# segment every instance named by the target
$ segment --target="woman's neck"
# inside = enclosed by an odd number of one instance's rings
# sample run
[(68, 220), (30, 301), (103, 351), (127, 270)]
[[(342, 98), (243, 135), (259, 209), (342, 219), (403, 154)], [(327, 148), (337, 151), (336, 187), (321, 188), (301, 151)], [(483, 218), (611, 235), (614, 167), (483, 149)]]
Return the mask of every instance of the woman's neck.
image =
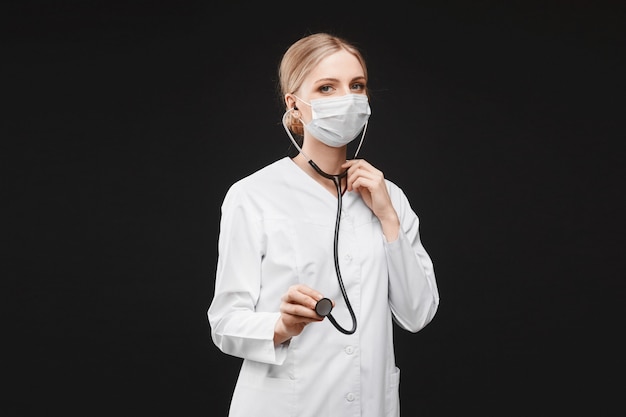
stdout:
[[(331, 175), (339, 175), (344, 171), (341, 167), (346, 161), (346, 153), (347, 147), (336, 148), (328, 146), (314, 139), (309, 140), (305, 140), (302, 149), (302, 151), (296, 158), (301, 160), (307, 164), (309, 164), (309, 158), (321, 170), (325, 173)], [(296, 161), (300, 165), (300, 161)]]
[[(336, 196), (337, 192), (336, 183), (332, 176), (339, 176), (346, 171), (341, 168), (341, 164), (346, 161), (343, 159), (340, 164), (338, 161), (333, 163), (326, 161), (319, 163), (309, 155), (307, 155), (313, 159), (310, 160), (301, 153), (292, 159), (302, 170), (332, 194)], [(343, 176), (338, 179), (342, 189), (345, 189), (346, 176)], [(320, 169), (323, 173), (317, 171), (310, 161)]]
[[(317, 158), (308, 154), (299, 153), (294, 159), (297, 165), (298, 165), (308, 173), (322, 176), (331, 175), (329, 176), (341, 175), (345, 170), (340, 166), (347, 161), (345, 158), (341, 157), (330, 158), (318, 157)], [(323, 173), (319, 173), (318, 169)]]

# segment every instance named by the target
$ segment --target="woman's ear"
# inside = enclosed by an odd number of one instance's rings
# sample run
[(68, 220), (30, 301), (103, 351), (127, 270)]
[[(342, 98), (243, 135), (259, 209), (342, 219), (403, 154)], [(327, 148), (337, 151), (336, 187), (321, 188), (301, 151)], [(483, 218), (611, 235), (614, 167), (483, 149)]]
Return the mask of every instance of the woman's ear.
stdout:
[(285, 97), (285, 101), (287, 109), (290, 109), (297, 110), (295, 97), (291, 94), (286, 94)]

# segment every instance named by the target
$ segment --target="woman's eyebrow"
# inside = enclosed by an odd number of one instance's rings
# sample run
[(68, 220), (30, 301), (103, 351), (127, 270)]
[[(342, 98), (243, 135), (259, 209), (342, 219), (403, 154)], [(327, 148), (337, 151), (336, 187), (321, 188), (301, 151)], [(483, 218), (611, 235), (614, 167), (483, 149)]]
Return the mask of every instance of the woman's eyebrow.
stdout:
[[(324, 82), (338, 82), (341, 80), (334, 78), (329, 77), (327, 78), (323, 78), (319, 79), (314, 82), (316, 84)], [(365, 80), (365, 76), (361, 75), (356, 77), (355, 77), (350, 81), (353, 82), (359, 80)]]
[(316, 84), (323, 82), (339, 82), (339, 80), (335, 78), (323, 78), (316, 80), (315, 83)]

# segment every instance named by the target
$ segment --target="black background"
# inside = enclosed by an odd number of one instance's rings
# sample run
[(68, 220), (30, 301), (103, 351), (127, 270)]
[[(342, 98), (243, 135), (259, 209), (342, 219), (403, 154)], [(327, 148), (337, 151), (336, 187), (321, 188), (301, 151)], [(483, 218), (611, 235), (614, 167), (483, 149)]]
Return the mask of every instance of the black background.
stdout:
[(434, 262), (441, 296), (440, 310), (432, 323), (416, 335), (397, 331), (397, 362), (402, 371), (401, 402), (404, 416), (483, 416), (624, 415), (624, 231), (623, 224), (624, 60), (626, 8), (623, 2), (517, 2), (309, 3), (264, 4), (134, 1), (4, 2), (2, 8), (2, 149), (5, 220), (2, 289), (4, 323), (1, 408), (4, 416), (58, 415), (71, 416), (225, 416), (240, 362), (214, 348), (205, 312), (212, 297), (220, 203), (229, 184), (289, 152), (289, 142), (279, 121), (283, 110), (275, 94), (276, 68), (283, 50), (303, 35), (323, 29), (347, 37), (362, 47), (369, 65), (373, 113), (361, 154), (405, 190), (421, 220), (422, 239)]

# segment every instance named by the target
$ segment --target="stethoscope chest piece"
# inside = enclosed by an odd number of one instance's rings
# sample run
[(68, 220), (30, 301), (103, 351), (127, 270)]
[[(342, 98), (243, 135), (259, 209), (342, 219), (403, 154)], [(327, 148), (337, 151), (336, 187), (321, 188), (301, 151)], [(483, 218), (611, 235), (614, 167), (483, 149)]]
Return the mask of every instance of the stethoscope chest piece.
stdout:
[(316, 313), (321, 316), (324, 317), (328, 316), (332, 310), (333, 306), (331, 300), (327, 298), (321, 298), (317, 303), (315, 309)]

